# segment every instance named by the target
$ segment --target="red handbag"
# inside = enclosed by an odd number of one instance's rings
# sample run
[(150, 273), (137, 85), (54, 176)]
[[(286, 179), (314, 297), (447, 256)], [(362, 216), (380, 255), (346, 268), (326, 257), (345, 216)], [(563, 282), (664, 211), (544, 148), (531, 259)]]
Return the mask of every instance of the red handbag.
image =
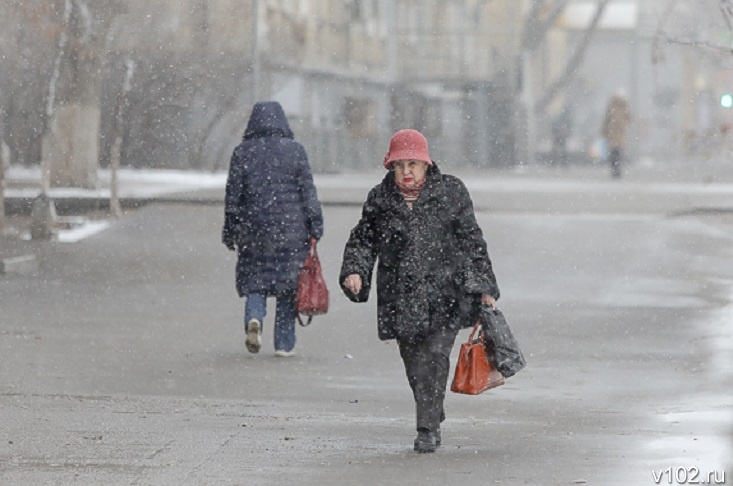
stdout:
[[(477, 395), (487, 390), (504, 384), (505, 380), (502, 374), (492, 366), (487, 356), (483, 333), (480, 329), (481, 320), (474, 327), (466, 343), (462, 343), (452, 383), (450, 388), (452, 392), (473, 395)], [(479, 335), (476, 339), (473, 338), (478, 330)]]
[[(313, 316), (317, 315), (324, 314), (328, 311), (329, 301), (329, 293), (325, 281), (323, 277), (322, 270), (316, 249), (316, 240), (312, 238), (310, 248), (299, 277), (297, 293), (296, 307), (297, 319), (300, 325), (305, 327), (312, 322)], [(307, 323), (302, 320), (301, 315), (308, 316)]]

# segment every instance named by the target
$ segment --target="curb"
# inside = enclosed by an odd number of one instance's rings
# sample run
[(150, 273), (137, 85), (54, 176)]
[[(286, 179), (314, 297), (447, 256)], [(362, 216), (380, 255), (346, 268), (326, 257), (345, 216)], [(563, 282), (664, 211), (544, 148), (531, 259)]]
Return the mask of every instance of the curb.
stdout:
[[(110, 205), (108, 198), (66, 198), (62, 197), (53, 199), (57, 214), (66, 216), (97, 211), (109, 211)], [(31, 210), (34, 198), (24, 197), (5, 197), (5, 209), (6, 215), (22, 215), (27, 216), (31, 214)], [(123, 208), (134, 209), (156, 202), (166, 202), (166, 200), (161, 198), (122, 198), (119, 203)]]
[(35, 273), (38, 269), (38, 262), (36, 256), (33, 254), (20, 255), (22, 256), (12, 257), (0, 258), (0, 274), (5, 275), (5, 274), (28, 275)]
[[(120, 204), (123, 209), (137, 209), (150, 204), (202, 205), (207, 206), (224, 206), (224, 200), (215, 198), (199, 198), (195, 197), (158, 197), (136, 198), (120, 198)], [(95, 211), (110, 211), (109, 199), (105, 198), (53, 198), (57, 214), (66, 216)], [(6, 215), (22, 215), (27, 216), (31, 214), (32, 203), (34, 198), (5, 197), (5, 209)], [(362, 207), (364, 201), (332, 200), (321, 200), (322, 206), (337, 207)]]
[[(668, 195), (638, 194), (618, 196), (610, 195), (614, 200), (608, 205), (598, 204), (592, 193), (535, 194), (511, 195), (498, 193), (491, 194), (478, 191), (474, 194), (474, 209), (479, 212), (511, 213), (584, 214), (628, 213), (663, 214), (674, 216), (724, 214), (733, 212), (733, 199), (727, 197), (725, 201), (717, 201), (698, 196), (697, 201), (691, 201), (689, 196), (682, 194)], [(194, 192), (186, 194), (176, 194), (146, 197), (124, 197), (120, 199), (120, 204), (123, 209), (138, 209), (151, 204), (196, 205), (207, 206), (224, 206), (224, 200), (220, 197), (212, 197), (206, 194), (198, 195)], [(53, 199), (57, 214), (63, 216), (75, 215), (98, 211), (109, 212), (110, 208), (109, 198), (99, 197), (57, 197)], [(320, 196), (322, 207), (362, 208), (366, 196), (345, 194), (341, 190), (329, 195), (324, 190)], [(7, 215), (30, 215), (34, 197), (5, 197), (5, 211)]]

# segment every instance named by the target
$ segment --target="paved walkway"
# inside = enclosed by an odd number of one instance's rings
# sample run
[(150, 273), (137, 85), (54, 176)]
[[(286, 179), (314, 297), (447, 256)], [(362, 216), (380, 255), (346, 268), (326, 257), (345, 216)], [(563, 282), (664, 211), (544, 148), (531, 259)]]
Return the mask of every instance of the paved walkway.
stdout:
[[(361, 307), (349, 303), (334, 287), (344, 241), (367, 191), (385, 172), (316, 176), (329, 227), (319, 247), (333, 295), (331, 312), (299, 334), (299, 356), (288, 362), (273, 358), (270, 348), (272, 313), (268, 320), (266, 349), (255, 357), (242, 350), (241, 303), (232, 290), (233, 256), (218, 242), (224, 174), (191, 182), (190, 174), (123, 172), (122, 186), (130, 201), (170, 200), (177, 204), (152, 204), (127, 214), (104, 232), (73, 245), (15, 240), (23, 249), (38, 252), (41, 271), (31, 276), (0, 277), (0, 420), (5, 426), (0, 442), (0, 484), (236, 484), (247, 485), (298, 484), (471, 484), (593, 485), (654, 484), (651, 473), (669, 467), (721, 468), (720, 453), (729, 449), (722, 424), (730, 421), (730, 375), (709, 375), (729, 362), (710, 363), (710, 347), (730, 346), (730, 225), (708, 225), (698, 216), (665, 217), (671, 212), (730, 207), (733, 178), (705, 175), (701, 168), (687, 181), (681, 169), (661, 174), (653, 167), (630, 170), (624, 179), (612, 182), (601, 167), (582, 168), (462, 174), (480, 208), (479, 222), (491, 231), (491, 244), (504, 295), (502, 301), (532, 364), (495, 393), (479, 397), (450, 396), (444, 448), (430, 459), (411, 453), (413, 409), (396, 348), (375, 339), (374, 301)], [(80, 193), (55, 194), (69, 202), (84, 200)], [(23, 190), (17, 177), (9, 189), (15, 191)], [(548, 218), (548, 211), (569, 215)]]

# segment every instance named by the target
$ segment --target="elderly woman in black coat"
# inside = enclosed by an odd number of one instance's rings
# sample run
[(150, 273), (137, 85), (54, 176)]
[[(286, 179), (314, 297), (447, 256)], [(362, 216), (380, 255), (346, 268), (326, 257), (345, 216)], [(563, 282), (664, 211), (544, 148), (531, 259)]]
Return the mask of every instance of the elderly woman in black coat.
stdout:
[(254, 105), (242, 142), (232, 155), (226, 189), (224, 226), (222, 232), (222, 242), (232, 251), (237, 250), (236, 287), (240, 297), (246, 297), (245, 316), (246, 347), (252, 353), (257, 353), (261, 346), (262, 326), (266, 311), (266, 298), (274, 295), (277, 299), (274, 332), (275, 356), (288, 357), (294, 355), (296, 310), (295, 301), (298, 278), (309, 247), (309, 241), (321, 239), (323, 231), (323, 218), (306, 153), (302, 145), (295, 141), (282, 107), (276, 102), (261, 102)]
[(416, 405), (417, 433), (413, 448), (419, 452), (434, 452), (441, 441), (440, 424), (445, 418), (443, 405), (450, 368), (449, 357), (459, 329), (473, 325), (471, 316), (483, 304), (495, 307), (499, 292), (484, 238), (476, 220), (471, 199), (464, 184), (456, 177), (442, 174), (429, 156), (427, 141), (420, 132), (408, 129), (399, 131), (392, 138), (383, 164), (389, 171), (381, 183), (371, 190), (363, 207), (362, 217), (351, 233), (346, 246), (339, 280), (346, 295), (354, 302), (365, 302), (369, 296), (373, 267), (377, 261), (378, 337), (383, 340), (396, 339)]

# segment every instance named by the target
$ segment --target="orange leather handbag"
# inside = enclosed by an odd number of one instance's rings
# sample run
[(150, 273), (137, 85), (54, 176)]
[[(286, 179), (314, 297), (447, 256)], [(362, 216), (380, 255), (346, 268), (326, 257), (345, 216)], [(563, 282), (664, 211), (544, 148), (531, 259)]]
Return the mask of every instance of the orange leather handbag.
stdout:
[[(451, 392), (473, 395), (477, 395), (487, 390), (504, 384), (505, 380), (502, 374), (492, 366), (487, 356), (480, 320), (474, 327), (466, 343), (462, 343), (451, 387)], [(474, 337), (478, 331), (478, 338)]]

